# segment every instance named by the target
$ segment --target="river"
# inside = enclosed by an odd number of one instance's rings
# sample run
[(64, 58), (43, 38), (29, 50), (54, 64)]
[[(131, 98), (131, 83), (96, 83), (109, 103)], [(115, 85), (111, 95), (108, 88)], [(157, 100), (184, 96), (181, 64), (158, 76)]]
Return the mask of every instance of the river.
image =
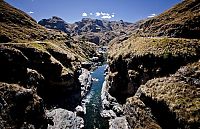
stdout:
[(107, 129), (108, 127), (108, 121), (101, 117), (100, 113), (102, 109), (101, 98), (101, 91), (104, 80), (105, 79), (104, 74), (104, 70), (106, 67), (106, 65), (101, 65), (103, 66), (99, 66), (96, 70), (92, 71), (94, 72), (90, 75), (92, 75), (92, 78), (96, 78), (96, 81), (93, 81), (90, 92), (89, 93), (84, 100), (85, 101), (86, 109), (86, 113), (84, 117), (85, 125), (85, 129)]

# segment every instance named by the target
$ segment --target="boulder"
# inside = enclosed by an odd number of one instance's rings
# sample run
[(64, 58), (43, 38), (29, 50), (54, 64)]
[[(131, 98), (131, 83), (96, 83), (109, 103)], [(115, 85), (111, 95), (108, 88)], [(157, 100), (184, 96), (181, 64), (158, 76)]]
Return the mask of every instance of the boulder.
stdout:
[(81, 87), (81, 97), (83, 97), (87, 94), (89, 89), (90, 89), (92, 81), (92, 78), (90, 72), (86, 69), (82, 68), (81, 71), (80, 76), (78, 77)]
[(115, 118), (116, 116), (115, 112), (112, 110), (104, 110), (101, 112), (101, 116), (104, 118), (107, 118), (112, 119), (110, 118)]
[(18, 81), (22, 82), (25, 79), (27, 71), (26, 68), (28, 64), (28, 59), (22, 52), (17, 49), (5, 46), (0, 46), (0, 60), (1, 58), (0, 65), (0, 81), (14, 82), (18, 82)]
[(83, 118), (80, 117), (76, 115), (76, 113), (63, 109), (59, 108), (57, 109), (53, 109), (52, 111), (48, 111), (47, 115), (48, 117), (52, 117), (53, 119), (54, 125), (50, 125), (49, 124), (48, 129), (83, 129), (84, 127), (84, 122)]
[(115, 119), (111, 119), (109, 123), (109, 129), (131, 129), (128, 125), (128, 123), (125, 117), (116, 117)]
[(75, 109), (77, 117), (78, 116), (83, 117), (86, 112), (85, 112), (83, 107), (81, 106), (77, 106)]
[(41, 98), (35, 94), (33, 90), (31, 89), (26, 89), (21, 86), (17, 84), (12, 84), (4, 83), (0, 82), (0, 105), (1, 109), (0, 114), (0, 125), (1, 129), (5, 129), (9, 128), (13, 129), (20, 128), (25, 128), (30, 129), (31, 127), (36, 128), (43, 128), (47, 127), (48, 123), (50, 122), (45, 114), (43, 102)]
[(82, 62), (81, 65), (81, 67), (89, 70), (90, 68), (91, 70), (92, 64), (91, 62), (90, 62)]

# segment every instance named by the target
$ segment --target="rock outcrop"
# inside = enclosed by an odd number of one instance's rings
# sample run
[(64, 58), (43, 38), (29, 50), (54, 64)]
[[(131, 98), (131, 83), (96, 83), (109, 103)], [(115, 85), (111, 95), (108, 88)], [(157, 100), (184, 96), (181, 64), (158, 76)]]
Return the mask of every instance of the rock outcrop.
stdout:
[(137, 128), (153, 128), (151, 127), (158, 128), (186, 128), (195, 129), (200, 127), (199, 119), (200, 119), (199, 111), (200, 107), (199, 102), (200, 102), (199, 97), (200, 93), (199, 88), (200, 83), (199, 82), (199, 75), (200, 63), (197, 62), (180, 68), (177, 72), (169, 77), (165, 77), (149, 80), (146, 84), (141, 86), (134, 97), (128, 99), (124, 107), (124, 111), (127, 118), (128, 122), (132, 127)]
[(137, 90), (140, 85), (144, 84), (149, 80), (158, 77), (168, 76), (171, 74), (175, 73), (177, 69), (186, 64), (192, 62), (199, 60), (200, 52), (200, 44), (198, 40), (181, 39), (169, 38), (150, 38), (132, 37), (122, 43), (118, 44), (114, 44), (111, 48), (109, 52), (109, 61), (110, 71), (108, 80), (110, 88), (109, 92), (112, 96), (116, 97), (119, 102), (124, 103), (127, 97), (133, 96)]
[(48, 112), (47, 115), (48, 116), (53, 118), (54, 125), (49, 126), (48, 129), (83, 129), (84, 127), (84, 122), (83, 118), (79, 117), (76, 113), (63, 109), (59, 108), (60, 109), (55, 109), (51, 111)]
[(48, 124), (51, 124), (51, 120), (46, 116), (44, 104), (42, 100), (36, 93), (34, 90), (30, 89), (22, 88), (24, 87), (17, 84), (10, 84), (1, 82), (0, 85), (0, 128), (2, 129), (13, 128), (11, 129), (22, 128), (30, 129), (35, 128), (47, 128)]
[[(170, 128), (174, 129), (183, 128), (195, 129), (200, 127), (199, 121), (200, 117), (199, 112), (200, 107), (199, 104), (199, 89), (200, 83), (199, 76), (200, 78), (199, 71), (200, 65), (199, 61), (200, 57), (199, 49), (200, 45), (198, 40), (167, 38), (144, 38), (136, 37), (138, 38), (128, 39), (122, 43), (113, 45), (110, 50), (109, 59), (109, 71), (107, 77), (107, 83), (106, 85), (107, 89), (105, 93), (108, 93), (116, 98), (116, 101), (123, 105), (121, 118), (124, 115), (128, 123), (128, 127), (132, 129), (141, 128), (154, 128), (158, 129), (162, 128), (166, 129)], [(110, 129), (114, 126), (118, 126), (115, 121), (119, 117), (114, 117), (110, 122)], [(108, 105), (111, 101), (105, 102), (104, 105)], [(108, 106), (108, 110), (113, 108)], [(116, 48), (122, 46), (118, 49)]]
[[(154, 128), (158, 129), (162, 128), (166, 129), (170, 128), (175, 129), (179, 128), (188, 129), (195, 129), (200, 127), (199, 121), (200, 117), (199, 112), (200, 108), (199, 103), (199, 83), (199, 74), (200, 44), (199, 40), (191, 39), (161, 38), (163, 37), (156, 38), (132, 37), (127, 40), (117, 44), (112, 44), (112, 45), (109, 51), (109, 71), (107, 77), (106, 92), (115, 97), (117, 102), (123, 105), (122, 112), (122, 116), (125, 116), (128, 123), (127, 127), (132, 129), (141, 128)], [(115, 118), (110, 120), (110, 128), (116, 127), (119, 125), (115, 122), (119, 117), (113, 117)], [(105, 102), (104, 105), (108, 105), (112, 101)], [(113, 108), (108, 106), (108, 110)]]
[(81, 70), (81, 74), (80, 74), (79, 78), (78, 78), (81, 85), (81, 96), (82, 98), (86, 96), (86, 95), (90, 89), (90, 87), (92, 83), (92, 78), (90, 73), (91, 72), (86, 69), (82, 68)]

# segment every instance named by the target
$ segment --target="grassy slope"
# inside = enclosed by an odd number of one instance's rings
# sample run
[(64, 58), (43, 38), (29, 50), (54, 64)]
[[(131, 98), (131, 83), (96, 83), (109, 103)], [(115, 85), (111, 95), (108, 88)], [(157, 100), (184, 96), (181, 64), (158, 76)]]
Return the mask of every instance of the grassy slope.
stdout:
[(10, 40), (7, 41), (17, 42), (21, 42), (41, 40), (62, 40), (67, 38), (66, 34), (60, 32), (52, 31), (46, 29), (38, 24), (37, 23), (35, 20), (28, 15), (22, 11), (15, 8), (10, 5), (2, 0), (0, 0), (0, 18), (1, 16), (0, 23), (0, 42), (4, 42), (3, 38), (1, 37), (6, 37)]
[(72, 39), (66, 34), (60, 31), (53, 30), (47, 29), (40, 25), (32, 18), (28, 15), (22, 11), (13, 7), (7, 3), (2, 0), (0, 0), (0, 43), (12, 42), (15, 43), (27, 43), (27, 45), (32, 44), (31, 46), (35, 47), (35, 48), (44, 50), (44, 51), (48, 50), (53, 49), (58, 52), (63, 53), (70, 55), (75, 56), (77, 60), (81, 61), (85, 61), (86, 60), (91, 56), (95, 55), (95, 47), (92, 45), (88, 43), (83, 42), (75, 41)]
[(120, 56), (120, 55), (123, 57), (129, 57), (144, 56), (150, 54), (154, 55), (158, 57), (170, 55), (175, 56), (179, 56), (184, 55), (191, 56), (195, 55), (197, 51), (199, 48), (200, 44), (199, 40), (182, 39), (176, 38), (152, 38), (138, 37), (134, 37), (134, 36), (130, 38), (119, 44), (112, 44), (114, 45), (110, 47), (109, 56), (113, 58), (116, 58)]
[(155, 17), (148, 20), (141, 25), (140, 28), (139, 34), (143, 36), (165, 36), (174, 37), (193, 38), (199, 38), (200, 30), (200, 12), (199, 14), (200, 8), (200, 2), (197, 0), (184, 0), (184, 1), (176, 5), (170, 9)]

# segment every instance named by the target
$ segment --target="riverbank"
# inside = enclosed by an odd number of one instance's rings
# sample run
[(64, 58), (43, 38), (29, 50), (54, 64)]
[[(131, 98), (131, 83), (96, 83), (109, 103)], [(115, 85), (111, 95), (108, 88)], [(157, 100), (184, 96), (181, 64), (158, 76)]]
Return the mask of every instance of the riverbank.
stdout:
[(109, 120), (109, 127), (107, 128), (112, 129), (129, 129), (128, 123), (123, 113), (123, 106), (117, 102), (116, 98), (112, 97), (109, 93), (108, 90), (109, 92), (109, 83), (107, 83), (108, 75), (106, 75), (105, 80), (102, 87), (101, 93), (102, 109), (101, 116), (104, 118)]
[[(47, 114), (48, 117), (53, 118), (54, 125), (49, 125), (47, 129), (64, 128), (75, 129), (73, 128), (79, 129), (83, 129), (84, 127), (84, 121), (83, 117), (86, 112), (85, 110), (85, 106), (80, 104), (82, 103), (80, 102), (79, 103), (75, 108), (74, 107), (71, 111), (69, 110), (60, 108), (56, 108), (51, 110), (48, 110), (46, 114)], [(73, 94), (70, 98), (72, 103), (74, 98), (74, 100), (78, 100), (75, 98), (80, 98), (79, 102), (80, 101), (87, 95), (88, 91), (89, 92), (92, 82), (92, 78), (90, 73), (91, 72), (86, 69), (82, 68), (78, 71), (79, 73), (80, 74), (78, 78), (78, 79), (80, 83), (80, 87), (81, 91), (80, 92), (76, 92), (76, 94)]]

